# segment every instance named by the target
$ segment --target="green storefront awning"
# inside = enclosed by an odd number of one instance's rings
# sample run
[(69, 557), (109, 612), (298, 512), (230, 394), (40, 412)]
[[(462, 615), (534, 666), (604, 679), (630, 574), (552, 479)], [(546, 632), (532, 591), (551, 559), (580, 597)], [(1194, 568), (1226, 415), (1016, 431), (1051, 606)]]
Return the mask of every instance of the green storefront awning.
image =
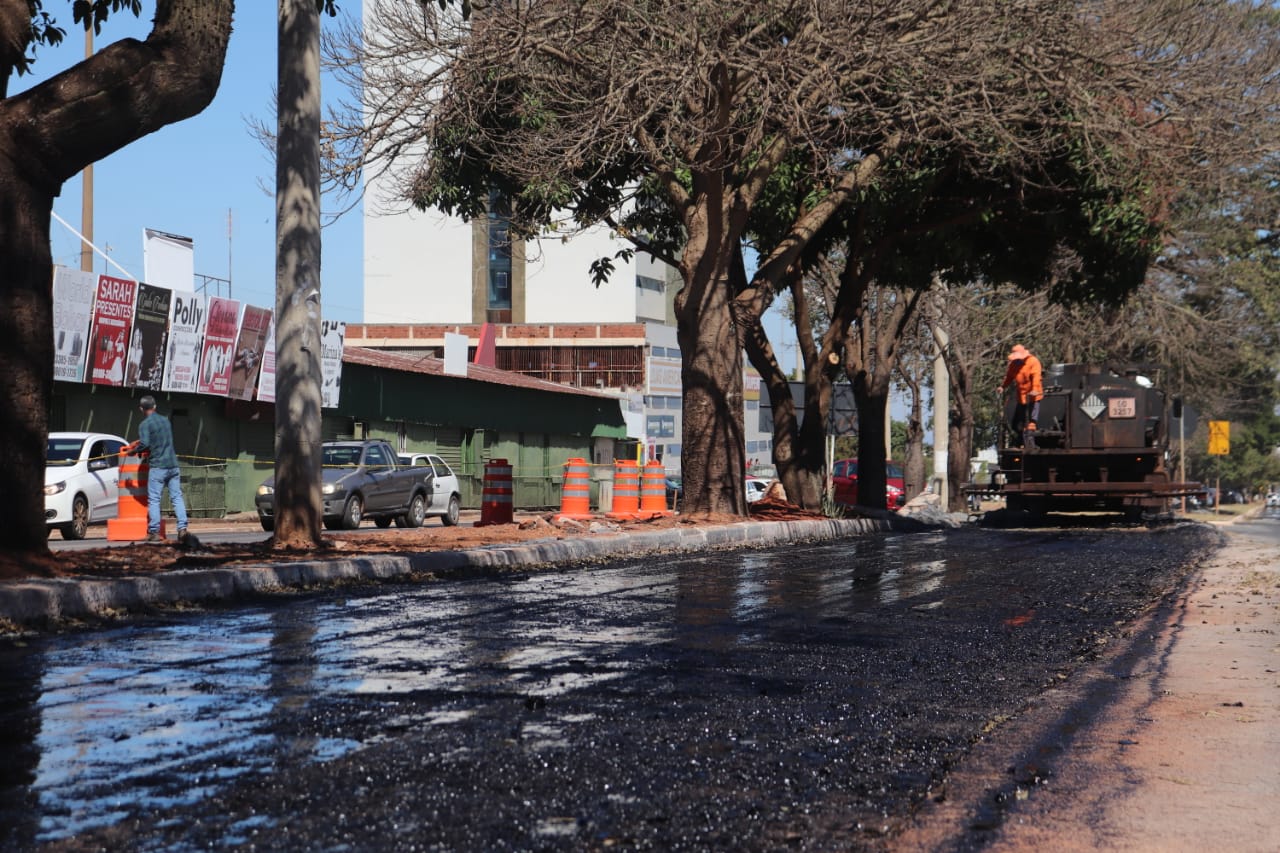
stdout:
[(598, 424), (592, 429), (591, 438), (602, 438), (623, 439), (627, 438), (627, 429), (625, 425), (616, 425)]

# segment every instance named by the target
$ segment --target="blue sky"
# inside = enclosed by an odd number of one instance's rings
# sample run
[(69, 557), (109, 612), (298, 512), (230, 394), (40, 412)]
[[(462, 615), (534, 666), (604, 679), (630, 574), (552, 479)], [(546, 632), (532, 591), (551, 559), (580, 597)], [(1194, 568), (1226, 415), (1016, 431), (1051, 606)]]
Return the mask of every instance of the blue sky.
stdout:
[[(94, 243), (134, 277), (143, 278), (143, 230), (149, 228), (193, 238), (195, 273), (231, 279), (231, 296), (249, 304), (275, 307), (275, 248), (274, 163), (268, 151), (250, 134), (246, 119), (253, 117), (274, 124), (270, 108), (276, 73), (276, 2), (249, 0), (238, 5), (221, 87), (212, 104), (198, 116), (164, 128), (120, 150), (94, 166)], [(363, 322), (362, 230), (359, 206), (322, 231), (322, 314), (327, 319)], [(44, 6), (68, 32), (62, 46), (39, 49), (33, 74), (10, 82), (12, 94), (79, 62), (84, 56), (84, 32), (72, 23), (70, 0), (49, 0)], [(152, 4), (145, 4), (141, 19), (124, 13), (110, 18), (94, 42), (98, 48), (124, 37), (146, 37), (153, 12)], [(53, 262), (79, 268), (80, 240), (55, 219), (50, 226)], [(81, 229), (82, 182), (78, 177), (64, 185), (54, 212), (77, 230)], [(98, 256), (94, 270), (119, 272)], [(338, 210), (339, 199), (325, 200), (324, 210)]]
[[(276, 77), (277, 3), (264, 0), (238, 2), (222, 83), (213, 103), (199, 115), (156, 131), (94, 165), (94, 243), (134, 278), (144, 278), (143, 231), (148, 228), (193, 238), (195, 273), (231, 280), (231, 296), (252, 305), (275, 307), (275, 243), (274, 164), (269, 152), (249, 133), (248, 119), (274, 123), (270, 102)], [(361, 206), (357, 206), (324, 228), (322, 235), (322, 309), (324, 318), (352, 322), (397, 322), (405, 319), (393, 309), (365, 317), (363, 303)], [(68, 32), (61, 46), (39, 49), (33, 74), (12, 82), (11, 91), (18, 92), (83, 60), (85, 35), (72, 21), (70, 0), (51, 0), (44, 5)], [(140, 19), (122, 12), (108, 20), (94, 42), (97, 49), (125, 37), (145, 38), (154, 9), (146, 3)], [(75, 234), (56, 219), (51, 223), (51, 245), (54, 263), (79, 268), (81, 243)], [(794, 330), (775, 308), (765, 321), (786, 370), (795, 364)], [(65, 183), (54, 212), (76, 231), (81, 230), (82, 181), (77, 177)], [(120, 270), (96, 255), (94, 270), (119, 274)], [(344, 199), (324, 199), (324, 212), (341, 210)], [(338, 97), (338, 90), (329, 82), (325, 97)], [(357, 1), (339, 5), (359, 13)], [(321, 26), (332, 26), (334, 19), (324, 18)]]

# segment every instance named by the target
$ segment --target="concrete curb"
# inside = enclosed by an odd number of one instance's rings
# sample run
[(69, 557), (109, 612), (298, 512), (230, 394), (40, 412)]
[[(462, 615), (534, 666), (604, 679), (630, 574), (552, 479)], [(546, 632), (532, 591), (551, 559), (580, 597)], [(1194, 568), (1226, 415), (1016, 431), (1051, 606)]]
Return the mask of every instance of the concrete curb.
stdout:
[(114, 579), (73, 578), (28, 580), (0, 585), (0, 629), (29, 630), (72, 620), (114, 617), (177, 604), (229, 601), (290, 590), (301, 590), (358, 581), (386, 581), (424, 575), (455, 576), (495, 569), (526, 568), (662, 553), (773, 545), (805, 541), (826, 541), (904, 528), (892, 519), (863, 518), (768, 522), (754, 521), (710, 527), (584, 536), (567, 539), (543, 540), (470, 549), (276, 563), (168, 572), (156, 575)]

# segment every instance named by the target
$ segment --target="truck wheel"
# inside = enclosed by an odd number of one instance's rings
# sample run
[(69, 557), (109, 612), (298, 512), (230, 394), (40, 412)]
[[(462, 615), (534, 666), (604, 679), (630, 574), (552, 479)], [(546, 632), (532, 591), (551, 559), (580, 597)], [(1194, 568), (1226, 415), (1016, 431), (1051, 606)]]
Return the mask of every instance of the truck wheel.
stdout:
[(422, 526), (425, 519), (426, 511), (426, 499), (421, 493), (414, 495), (407, 511), (403, 517), (404, 522), (404, 526), (411, 528), (418, 528)]
[(458, 495), (451, 495), (446, 513), (441, 520), (445, 526), (453, 526), (458, 524), (460, 512), (460, 505)]
[(363, 518), (363, 503), (360, 495), (352, 495), (347, 499), (341, 519), (341, 524), (343, 529), (352, 530), (358, 528)]
[(89, 513), (87, 499), (82, 495), (78, 495), (73, 502), (70, 521), (60, 527), (62, 538), (68, 540), (82, 540), (86, 537), (89, 521)]
[(262, 529), (267, 532), (274, 532), (274, 517), (261, 516), (259, 518)]
[(389, 528), (392, 523), (393, 518), (389, 516), (381, 516), (375, 519), (375, 525), (379, 528), (384, 529)]

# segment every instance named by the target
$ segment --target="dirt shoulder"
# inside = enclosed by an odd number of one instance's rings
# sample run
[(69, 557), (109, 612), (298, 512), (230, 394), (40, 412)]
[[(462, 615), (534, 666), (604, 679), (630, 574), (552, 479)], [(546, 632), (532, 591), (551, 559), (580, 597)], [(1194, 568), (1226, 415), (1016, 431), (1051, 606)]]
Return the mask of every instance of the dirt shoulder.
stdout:
[(903, 850), (1208, 851), (1280, 851), (1280, 629), (1280, 549), (1227, 533), (1227, 544), (1195, 578), (1133, 635), (1130, 647), (1109, 660), (1104, 673), (1059, 691), (977, 745), (970, 759), (950, 776), (946, 793), (920, 810), (917, 823), (891, 846)]

